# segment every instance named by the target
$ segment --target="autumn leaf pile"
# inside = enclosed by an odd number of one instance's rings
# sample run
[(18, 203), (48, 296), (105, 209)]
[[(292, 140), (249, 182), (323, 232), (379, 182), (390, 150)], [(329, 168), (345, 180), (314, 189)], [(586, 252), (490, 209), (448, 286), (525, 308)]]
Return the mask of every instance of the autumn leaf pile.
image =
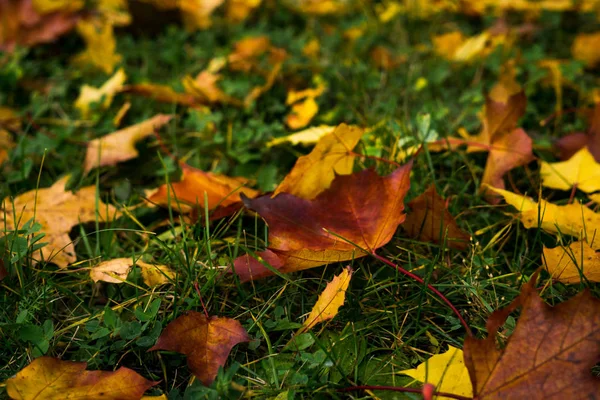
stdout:
[(474, 399), (511, 398), (595, 398), (600, 395), (600, 323), (600, 77), (600, 1), (521, 1), (185, 0), (96, 0), (90, 1), (0, 0), (0, 397), (15, 399), (377, 398)]

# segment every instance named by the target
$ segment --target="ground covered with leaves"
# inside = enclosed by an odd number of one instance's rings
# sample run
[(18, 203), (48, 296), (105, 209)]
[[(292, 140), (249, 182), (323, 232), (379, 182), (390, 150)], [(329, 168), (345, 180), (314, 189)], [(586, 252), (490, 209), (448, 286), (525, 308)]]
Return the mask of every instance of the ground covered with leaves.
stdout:
[(356, 398), (480, 398), (594, 398), (600, 391), (596, 362), (600, 361), (599, 241), (600, 221), (600, 1), (411, 1), (274, 0), (86, 1), (0, 0), (0, 355), (0, 398), (29, 399)]

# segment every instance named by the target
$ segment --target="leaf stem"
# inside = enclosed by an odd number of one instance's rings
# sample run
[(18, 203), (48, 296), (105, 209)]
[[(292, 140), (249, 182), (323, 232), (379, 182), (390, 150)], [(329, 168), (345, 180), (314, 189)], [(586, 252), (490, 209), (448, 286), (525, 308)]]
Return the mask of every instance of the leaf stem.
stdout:
[(427, 288), (437, 295), (443, 302), (447, 304), (456, 315), (465, 329), (469, 337), (473, 336), (471, 329), (458, 310), (442, 293), (430, 284), (425, 282), (422, 278), (405, 269), (401, 267), (384, 257), (379, 255), (374, 252), (369, 253), (375, 258), (380, 261), (394, 268), (399, 272), (409, 277), (418, 282), (427, 286)]
[[(360, 386), (353, 386), (336, 390), (339, 392), (345, 392), (363, 390), (383, 390), (400, 392), (417, 393), (422, 393), (422, 388), (412, 388), (400, 387), (388, 386), (366, 385), (362, 385)], [(467, 397), (450, 393), (440, 392), (433, 392), (437, 396), (441, 396), (455, 399), (460, 400), (473, 400), (473, 397)]]

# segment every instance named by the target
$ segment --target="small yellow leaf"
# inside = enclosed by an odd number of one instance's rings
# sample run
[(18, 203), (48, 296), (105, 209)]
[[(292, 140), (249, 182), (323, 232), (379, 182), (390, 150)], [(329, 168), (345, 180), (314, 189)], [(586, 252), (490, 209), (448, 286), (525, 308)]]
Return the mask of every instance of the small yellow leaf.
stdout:
[(83, 118), (88, 118), (90, 105), (100, 101), (103, 99), (101, 105), (103, 109), (107, 109), (110, 105), (115, 94), (121, 90), (127, 77), (123, 69), (121, 68), (108, 80), (99, 88), (96, 88), (88, 85), (84, 85), (81, 87), (80, 94), (74, 105), (80, 112)]
[(175, 278), (175, 274), (168, 266), (164, 265), (155, 264), (151, 264), (141, 261), (137, 261), (136, 265), (141, 268), (141, 272), (142, 278), (144, 282), (147, 286), (152, 287), (161, 285), (169, 283)]
[(114, 36), (113, 25), (105, 23), (98, 25), (91, 21), (80, 21), (77, 25), (77, 30), (83, 38), (86, 43), (86, 50), (75, 57), (74, 61), (77, 63), (88, 64), (101, 70), (108, 74), (112, 73), (115, 67), (121, 60), (121, 56), (116, 53), (116, 40)]
[(311, 88), (300, 91), (296, 91), (292, 90), (288, 92), (286, 103), (288, 105), (292, 105), (292, 109), (290, 113), (286, 118), (286, 125), (292, 129), (299, 129), (304, 127), (309, 124), (313, 117), (317, 114), (319, 107), (315, 100), (318, 97), (322, 95), (326, 88), (322, 83), (315, 88)]
[[(95, 282), (101, 281), (111, 283), (123, 283), (126, 279), (134, 264), (131, 258), (118, 258), (99, 263), (90, 269), (90, 278)], [(175, 277), (175, 273), (167, 266), (147, 263), (142, 261), (136, 261), (135, 265), (141, 269), (142, 279), (147, 286), (152, 287), (168, 283)]]
[(305, 332), (311, 329), (317, 324), (333, 318), (337, 315), (339, 308), (344, 304), (346, 291), (349, 285), (352, 275), (352, 269), (348, 266), (338, 275), (334, 277), (332, 281), (328, 283), (325, 289), (321, 294), (311, 312), (298, 332), (299, 333)]
[(507, 203), (518, 209), (520, 213), (519, 217), (526, 229), (539, 227), (550, 233), (559, 233), (574, 236), (578, 238), (589, 238), (590, 240), (600, 234), (600, 214), (596, 214), (586, 206), (579, 204), (570, 204), (562, 206), (555, 205), (542, 199), (539, 203), (528, 197), (522, 196), (505, 190), (494, 188), (488, 185), (486, 185), (487, 190), (502, 195)]
[(543, 258), (544, 266), (551, 275), (554, 280), (569, 284), (574, 284), (579, 283), (585, 279), (592, 282), (600, 282), (600, 254), (591, 245), (584, 241), (578, 241), (571, 244), (567, 247), (543, 248)]
[(321, 138), (311, 153), (298, 159), (294, 167), (277, 188), (274, 192), (274, 196), (280, 193), (288, 193), (301, 198), (309, 200), (314, 198), (321, 192), (329, 187), (336, 175), (347, 175), (353, 172), (354, 156), (351, 152), (358, 143), (364, 132), (361, 128), (341, 124), (331, 133)]
[(267, 147), (276, 146), (285, 143), (289, 143), (293, 145), (299, 145), (297, 144), (307, 145), (314, 144), (318, 142), (322, 137), (331, 133), (335, 130), (335, 126), (323, 125), (319, 125), (321, 126), (311, 127), (303, 130), (290, 135), (278, 138), (273, 139), (267, 143)]
[(577, 60), (583, 61), (588, 67), (592, 67), (599, 63), (600, 63), (600, 50), (598, 46), (600, 42), (600, 32), (596, 32), (587, 34), (583, 33), (577, 35), (572, 45), (571, 51), (574, 58)]
[(171, 115), (159, 114), (152, 118), (132, 126), (120, 130), (100, 138), (92, 140), (88, 144), (84, 168), (86, 173), (94, 168), (102, 166), (111, 165), (137, 157), (138, 152), (134, 145), (142, 139), (154, 133), (155, 130), (168, 123), (172, 117)]
[[(410, 376), (420, 382), (434, 384), (437, 392), (442, 392), (469, 397), (473, 396), (472, 384), (463, 357), (463, 351), (450, 345), (448, 351), (433, 356), (413, 369), (401, 371), (398, 373)], [(448, 398), (439, 395), (438, 398)]]
[(563, 190), (571, 190), (573, 186), (577, 186), (577, 188), (587, 193), (598, 191), (600, 190), (600, 163), (596, 162), (593, 155), (589, 151), (587, 145), (575, 154), (567, 161), (553, 163), (541, 162), (540, 174), (542, 178), (542, 184), (546, 187)]

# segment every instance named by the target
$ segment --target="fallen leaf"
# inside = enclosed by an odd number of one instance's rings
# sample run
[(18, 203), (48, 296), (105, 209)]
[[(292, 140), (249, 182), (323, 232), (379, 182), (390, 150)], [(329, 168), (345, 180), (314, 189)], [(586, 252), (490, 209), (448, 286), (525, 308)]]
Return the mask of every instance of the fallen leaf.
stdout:
[(92, 103), (96, 103), (102, 101), (101, 105), (103, 109), (107, 109), (111, 104), (115, 94), (122, 90), (124, 82), (127, 78), (123, 69), (121, 68), (108, 80), (99, 88), (97, 88), (87, 85), (82, 85), (79, 96), (75, 102), (74, 106), (79, 110), (83, 118), (88, 118), (90, 114), (89, 108)]
[(272, 139), (272, 140), (267, 143), (267, 147), (271, 147), (279, 145), (285, 143), (289, 143), (292, 145), (296, 145), (300, 144), (304, 145), (308, 145), (317, 143), (322, 137), (331, 133), (334, 131), (336, 127), (327, 125), (319, 125), (321, 126), (311, 127), (287, 136)]
[(353, 273), (352, 269), (348, 265), (340, 274), (335, 276), (332, 281), (328, 283), (326, 287), (319, 297), (316, 303), (303, 325), (296, 334), (300, 334), (309, 330), (319, 323), (332, 319), (336, 316), (340, 307), (344, 304), (346, 291), (349, 285)]
[(540, 173), (542, 180), (542, 185), (550, 188), (564, 190), (571, 190), (573, 186), (587, 193), (595, 192), (600, 190), (600, 165), (586, 147), (580, 150), (567, 161), (554, 163), (540, 162)]
[(453, 216), (448, 212), (445, 200), (438, 194), (434, 185), (431, 185), (426, 191), (419, 196), (408, 203), (411, 210), (407, 215), (405, 222), (402, 226), (409, 236), (417, 239), (421, 241), (431, 242), (440, 244), (445, 243), (448, 247), (463, 250), (467, 249), (469, 245), (470, 235), (459, 228)]
[(86, 399), (125, 400), (139, 400), (145, 391), (158, 383), (145, 379), (134, 371), (125, 367), (121, 367), (115, 371), (86, 371), (87, 362), (79, 362), (65, 361), (51, 357), (43, 356), (34, 360), (14, 377), (6, 380), (6, 388), (9, 398), (17, 400), (28, 400), (32, 399), (41, 400)]
[(393, 55), (391, 51), (387, 48), (382, 46), (375, 46), (370, 53), (371, 60), (375, 66), (384, 70), (389, 71), (394, 69), (406, 61), (406, 56), (397, 56)]
[(175, 91), (169, 86), (145, 83), (141, 84), (129, 85), (123, 87), (122, 92), (130, 93), (153, 99), (157, 101), (172, 104), (178, 104), (191, 107), (203, 106), (207, 104), (205, 98), (204, 100), (196, 97), (188, 93), (180, 93)]
[[(468, 397), (473, 397), (473, 389), (469, 375), (463, 359), (463, 350), (448, 345), (448, 350), (443, 353), (434, 355), (424, 362), (420, 364), (414, 369), (403, 370), (397, 373), (407, 375), (422, 383), (430, 383), (435, 385), (436, 391)], [(450, 397), (438, 396), (437, 399), (447, 399)]]
[[(181, 11), (186, 29), (189, 31), (193, 31), (199, 29), (208, 29), (212, 24), (211, 16), (214, 11), (223, 4), (225, 0), (180, 0), (177, 4)], [(158, 3), (162, 2), (159, 0), (154, 0), (154, 2)]]
[(97, 21), (79, 21), (77, 24), (77, 31), (82, 37), (86, 44), (86, 49), (74, 58), (74, 62), (81, 64), (88, 65), (99, 69), (107, 74), (111, 74), (115, 67), (121, 60), (122, 57), (116, 53), (116, 42), (113, 31), (113, 25), (106, 23), (97, 24)]
[(599, 63), (600, 63), (600, 51), (597, 45), (600, 41), (600, 32), (595, 32), (591, 33), (580, 33), (576, 36), (571, 48), (571, 52), (574, 58), (577, 60), (583, 61), (588, 67), (593, 67)]
[(159, 114), (154, 117), (147, 120), (112, 133), (97, 139), (90, 141), (87, 146), (87, 150), (84, 165), (84, 172), (87, 173), (94, 168), (103, 166), (112, 165), (135, 158), (140, 155), (134, 145), (139, 141), (146, 137), (151, 135), (158, 129), (166, 124), (172, 119), (172, 115)]
[(543, 262), (546, 269), (552, 276), (553, 280), (569, 284), (573, 284), (580, 283), (585, 280), (593, 282), (600, 282), (600, 253), (595, 250), (591, 245), (584, 241), (579, 241), (571, 243), (568, 247), (559, 246), (554, 248), (543, 247)]
[[(124, 283), (134, 264), (132, 258), (117, 258), (102, 262), (90, 269), (90, 278), (95, 282), (101, 281), (111, 283)], [(158, 286), (164, 284), (169, 283), (175, 278), (175, 273), (168, 267), (164, 265), (150, 264), (139, 260), (134, 263), (141, 269), (142, 276), (144, 283), (150, 287)]]
[(240, 106), (243, 105), (241, 101), (228, 95), (217, 86), (217, 82), (220, 78), (220, 76), (207, 71), (202, 71), (194, 78), (187, 76), (183, 78), (182, 83), (186, 92), (198, 99), (203, 103), (208, 104), (216, 103), (229, 104)]
[(456, 31), (437, 36), (432, 39), (435, 51), (439, 55), (450, 61), (461, 62), (468, 62), (486, 57), (493, 49), (504, 41), (504, 35), (493, 35), (489, 32), (485, 31), (477, 35), (470, 37), (466, 37), (460, 32)]
[(229, 68), (235, 71), (242, 71), (247, 72), (256, 66), (257, 60), (258, 57), (266, 53), (271, 47), (271, 40), (266, 36), (257, 36), (255, 37), (248, 37), (237, 41), (234, 45), (234, 50), (228, 57)]
[(182, 165), (182, 177), (181, 181), (163, 185), (157, 189), (147, 193), (147, 197), (150, 202), (163, 206), (169, 205), (182, 212), (188, 212), (197, 207), (205, 208), (205, 195), (207, 199), (208, 209), (212, 210), (218, 207), (227, 207), (241, 202), (240, 194), (243, 193), (249, 197), (255, 197), (260, 193), (253, 189), (246, 187), (248, 180), (244, 178), (234, 177), (230, 177), (209, 172), (205, 172), (187, 165)]
[[(523, 286), (520, 295), (508, 306), (491, 314), (486, 325), (488, 336), (484, 339), (469, 337), (465, 338), (464, 349), (465, 363), (469, 371), (473, 385), (473, 397), (479, 399), (505, 399), (538, 398), (542, 399), (557, 398), (571, 399), (580, 398), (594, 398), (600, 391), (600, 379), (592, 374), (592, 369), (600, 357), (600, 301), (594, 297), (586, 290), (567, 301), (553, 307), (545, 304), (535, 289), (537, 272), (528, 283)], [(503, 349), (498, 349), (496, 343), (497, 331), (505, 322), (510, 313), (520, 306), (521, 312), (515, 328)]]
[(250, 14), (261, 4), (262, 0), (228, 0), (226, 4), (226, 16), (227, 20), (234, 23), (238, 23), (243, 21), (247, 19)]
[[(45, 234), (40, 242), (48, 242), (41, 250), (41, 260), (54, 263), (62, 268), (76, 261), (75, 248), (69, 234), (73, 226), (97, 220), (106, 222), (119, 217), (120, 213), (111, 205), (106, 204), (99, 200), (95, 185), (81, 188), (76, 192), (66, 191), (65, 187), (70, 177), (66, 176), (56, 182), (50, 187), (27, 192), (12, 199), (6, 197), (3, 202), (2, 214), (6, 213), (6, 224), (0, 231), (17, 229), (22, 227), (25, 222), (33, 219), (41, 225), (41, 232)], [(16, 215), (12, 214), (14, 208)], [(34, 263), (40, 261), (34, 259)]]
[(600, 102), (597, 102), (589, 115), (588, 122), (588, 130), (584, 133), (579, 132), (568, 135), (558, 140), (555, 145), (559, 151), (561, 159), (565, 160), (570, 158), (582, 148), (587, 146), (589, 151), (597, 162), (600, 162)]
[(519, 218), (526, 229), (539, 227), (547, 232), (557, 234), (559, 233), (574, 236), (578, 238), (585, 238), (594, 239), (600, 232), (600, 214), (596, 214), (586, 206), (578, 204), (570, 204), (562, 206), (557, 206), (542, 199), (539, 203), (528, 197), (523, 196), (504, 190), (487, 186), (487, 190), (494, 192), (503, 196), (506, 202), (519, 210)]
[(85, 4), (83, 0), (32, 0), (33, 6), (36, 11), (41, 14), (46, 14), (55, 12), (59, 11), (68, 12), (73, 12), (78, 11), (84, 8)]
[(276, 189), (273, 195), (275, 196), (281, 193), (287, 193), (308, 200), (315, 198), (318, 194), (329, 187), (336, 175), (347, 175), (352, 172), (354, 163), (354, 156), (351, 152), (357, 144), (364, 133), (361, 128), (340, 124), (333, 132), (322, 137), (312, 151), (307, 155), (298, 158), (293, 168)]
[(307, 89), (300, 91), (296, 91), (292, 90), (287, 93), (286, 105), (292, 105), (291, 112), (286, 117), (286, 125), (293, 130), (302, 128), (309, 124), (312, 119), (317, 113), (319, 108), (315, 100), (315, 99), (323, 94), (326, 88), (322, 83), (315, 88)]
[(15, 145), (10, 132), (8, 131), (16, 131), (20, 129), (21, 123), (15, 111), (9, 108), (0, 106), (0, 167), (8, 158), (9, 152)]
[(192, 372), (205, 386), (209, 386), (214, 380), (220, 367), (224, 366), (231, 350), (236, 344), (251, 340), (246, 331), (238, 321), (224, 317), (212, 316), (208, 318), (202, 313), (190, 311), (171, 322), (162, 332), (156, 343), (149, 351), (161, 350), (174, 351), (186, 355), (188, 366)]
[(41, 14), (34, 8), (32, 0), (0, 0), (0, 50), (11, 52), (17, 45), (22, 46), (31, 46), (42, 43), (49, 43), (73, 29), (80, 17), (80, 13), (64, 12), (57, 12), (45, 14)]
[[(409, 188), (409, 178), (412, 162), (397, 169), (390, 175), (382, 177), (372, 170), (366, 170), (350, 175), (338, 175), (329, 188), (312, 200), (303, 199), (287, 193), (282, 193), (274, 197), (264, 196), (253, 199), (243, 199), (246, 207), (257, 212), (266, 222), (269, 227), (268, 246), (267, 252), (259, 253), (261, 257), (266, 258), (270, 265), (283, 273), (293, 272), (331, 263), (349, 260), (365, 256), (367, 251), (373, 251), (389, 242), (400, 223), (404, 221), (404, 198)], [(235, 272), (243, 282), (272, 275), (272, 271), (267, 268), (258, 260), (245, 254), (234, 261)]]

